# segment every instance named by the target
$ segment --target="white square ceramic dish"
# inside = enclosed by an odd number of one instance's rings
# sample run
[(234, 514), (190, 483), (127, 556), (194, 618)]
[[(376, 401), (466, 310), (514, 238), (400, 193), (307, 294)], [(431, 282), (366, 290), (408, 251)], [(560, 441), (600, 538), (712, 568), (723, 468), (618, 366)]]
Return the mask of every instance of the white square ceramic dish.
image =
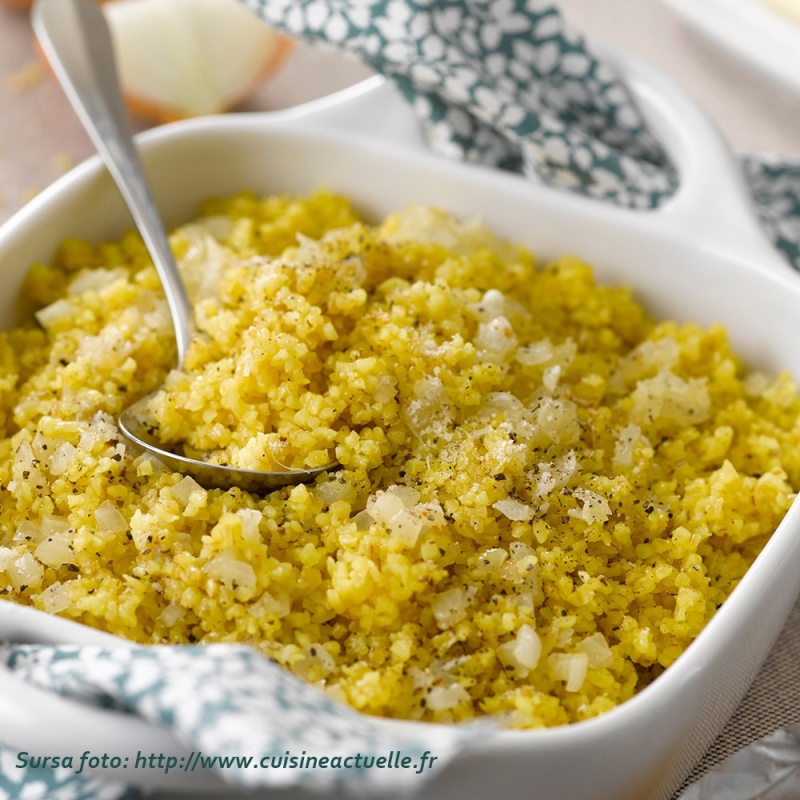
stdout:
[[(575, 251), (594, 265), (602, 281), (632, 284), (654, 315), (727, 325), (735, 348), (752, 364), (766, 370), (789, 369), (800, 382), (800, 280), (765, 242), (749, 205), (737, 167), (716, 132), (682, 92), (648, 66), (608, 52), (624, 74), (652, 126), (670, 152), (682, 176), (681, 192), (658, 212), (630, 212), (531, 184), (516, 176), (444, 162), (425, 152), (415, 123), (389, 86), (376, 79), (328, 100), (282, 114), (207, 118), (162, 128), (140, 138), (142, 155), (167, 222), (174, 225), (192, 217), (200, 198), (241, 190), (307, 192), (322, 184), (354, 197), (357, 207), (374, 218), (412, 202), (435, 204), (459, 215), (478, 216), (497, 232), (525, 243), (544, 258)], [(800, 588), (800, 506), (796, 502), (761, 556), (700, 637), (665, 674), (627, 703), (599, 718), (552, 730), (500, 733), (485, 740), (440, 773), (421, 793), (426, 800), (498, 797), (543, 800), (643, 800), (669, 797), (732, 713), (774, 641)], [(0, 266), (3, 272), (0, 322), (10, 325), (16, 312), (18, 288), (31, 261), (50, 258), (58, 242), (69, 235), (94, 239), (119, 235), (130, 223), (120, 197), (97, 160), (90, 160), (46, 190), (0, 231)], [(183, 745), (140, 722), (105, 710), (80, 709), (21, 683), (6, 671), (0, 671), (0, 714), (4, 741), (37, 753), (92, 749), (125, 754), (142, 750), (181, 754)], [(84, 642), (110, 641), (107, 635), (2, 601), (0, 605), (0, 636), (21, 641)], [(207, 775), (142, 773), (136, 778), (153, 786), (191, 791), (216, 788)]]

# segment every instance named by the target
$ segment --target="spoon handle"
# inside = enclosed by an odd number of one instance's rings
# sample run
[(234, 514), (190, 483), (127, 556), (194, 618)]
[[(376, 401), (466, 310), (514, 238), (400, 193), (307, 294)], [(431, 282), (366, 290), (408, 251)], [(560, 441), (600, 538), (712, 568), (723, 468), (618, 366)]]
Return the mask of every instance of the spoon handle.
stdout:
[(178, 367), (182, 365), (191, 337), (191, 306), (168, 243), (164, 228), (144, 175), (134, 144), (119, 85), (110, 31), (102, 10), (93, 0), (38, 0), (34, 7), (32, 18), (37, 37), (68, 98), (117, 185), (144, 240), (158, 273), (168, 301), (177, 341)]

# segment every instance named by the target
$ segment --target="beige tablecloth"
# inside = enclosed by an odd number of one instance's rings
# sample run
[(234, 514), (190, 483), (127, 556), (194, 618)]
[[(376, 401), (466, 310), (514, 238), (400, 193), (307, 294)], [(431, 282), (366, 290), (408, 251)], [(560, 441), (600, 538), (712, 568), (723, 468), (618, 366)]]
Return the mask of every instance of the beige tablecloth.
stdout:
[[(800, 154), (800, 97), (774, 86), (731, 57), (715, 50), (686, 26), (658, 0), (561, 0), (562, 7), (587, 34), (636, 52), (679, 80), (709, 111), (736, 150)], [(0, 223), (7, 219), (31, 197), (65, 171), (91, 154), (93, 149), (58, 88), (43, 71), (33, 52), (31, 28), (25, 15), (0, 8)], [(693, 775), (698, 775), (741, 746), (788, 723), (800, 722), (800, 604), (795, 610), (778, 643), (741, 706)], [(370, 72), (357, 63), (301, 46), (280, 74), (249, 101), (244, 110), (277, 109), (318, 97), (367, 77)]]

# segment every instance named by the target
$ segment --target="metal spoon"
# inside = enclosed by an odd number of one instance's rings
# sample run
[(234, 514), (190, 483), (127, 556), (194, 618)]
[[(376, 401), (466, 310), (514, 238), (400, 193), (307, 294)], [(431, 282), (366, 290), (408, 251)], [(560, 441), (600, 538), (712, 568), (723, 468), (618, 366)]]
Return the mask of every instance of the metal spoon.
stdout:
[[(63, 89), (123, 196), (157, 270), (167, 298), (177, 342), (178, 370), (182, 367), (191, 339), (191, 306), (168, 244), (164, 228), (147, 183), (134, 146), (119, 86), (110, 31), (102, 11), (93, 0), (37, 0), (31, 17), (36, 35)], [(117, 420), (121, 431), (132, 443), (153, 454), (171, 469), (191, 476), (206, 488), (241, 488), (249, 491), (263, 492), (312, 480), (320, 473), (338, 467), (335, 463), (317, 469), (268, 472), (210, 464), (166, 451), (153, 437), (143, 420), (151, 394), (134, 403)]]

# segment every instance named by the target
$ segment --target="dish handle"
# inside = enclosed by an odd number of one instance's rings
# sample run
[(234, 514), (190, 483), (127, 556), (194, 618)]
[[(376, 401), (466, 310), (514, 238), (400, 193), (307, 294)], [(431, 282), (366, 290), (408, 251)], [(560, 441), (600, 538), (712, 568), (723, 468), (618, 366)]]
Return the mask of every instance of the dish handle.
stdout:
[(358, 140), (378, 141), (409, 149), (428, 151), (420, 121), (392, 82), (377, 74), (346, 88), (317, 99), (306, 102), (289, 109), (267, 114), (273, 123), (289, 123), (293, 129), (308, 129), (315, 132), (323, 131), (346, 136), (349, 141)]
[[(655, 211), (621, 211), (628, 217), (637, 215), (639, 224), (665, 234), (687, 239), (708, 250), (750, 260), (755, 268), (787, 276), (790, 267), (768, 240), (760, 222), (740, 165), (710, 117), (681, 86), (645, 61), (613, 48), (595, 43), (596, 52), (615, 68), (632, 93), (651, 130), (662, 144), (679, 173), (679, 188), (671, 198)], [(377, 140), (407, 149), (427, 150), (420, 122), (392, 83), (380, 76), (374, 76), (349, 88), (274, 115), (296, 126), (347, 136), (348, 140)]]

